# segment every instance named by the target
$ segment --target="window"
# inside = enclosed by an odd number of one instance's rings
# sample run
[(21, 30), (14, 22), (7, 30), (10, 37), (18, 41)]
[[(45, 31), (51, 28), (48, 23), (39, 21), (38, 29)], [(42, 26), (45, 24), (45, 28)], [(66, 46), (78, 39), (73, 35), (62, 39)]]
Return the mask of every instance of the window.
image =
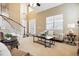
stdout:
[[(58, 35), (59, 36), (63, 35), (63, 14), (59, 14), (59, 15), (50, 16), (46, 18), (46, 30), (54, 32), (54, 34)], [(53, 33), (52, 32), (52, 34), (53, 34)]]
[[(2, 29), (6, 29), (7, 27), (7, 23), (4, 19), (3, 21), (4, 18), (0, 16), (0, 28)], [(3, 16), (9, 17), (8, 9), (6, 8), (2, 8), (2, 12), (0, 9), (0, 14), (5, 15)], [(0, 8), (1, 10), (1, 5)], [(8, 27), (9, 27), (9, 26), (8, 25)]]
[(36, 20), (35, 19), (31, 19), (29, 22), (29, 33), (34, 34), (36, 33)]
[(61, 14), (59, 15), (55, 15), (54, 18), (54, 30), (63, 30), (63, 15)]
[(53, 30), (53, 16), (49, 16), (51, 17), (47, 17), (46, 20), (46, 30)]

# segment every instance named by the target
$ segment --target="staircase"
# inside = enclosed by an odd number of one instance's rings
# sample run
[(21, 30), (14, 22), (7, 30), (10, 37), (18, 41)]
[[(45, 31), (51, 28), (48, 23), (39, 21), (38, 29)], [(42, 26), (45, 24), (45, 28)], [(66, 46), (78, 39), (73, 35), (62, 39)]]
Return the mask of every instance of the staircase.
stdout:
[[(2, 22), (0, 30), (0, 32), (3, 32), (4, 34), (9, 33), (13, 35), (20, 36), (21, 36), (25, 37), (25, 27), (19, 23), (10, 18), (0, 14), (0, 15)], [(21, 34), (21, 28), (23, 28), (24, 30), (23, 29), (23, 34)]]

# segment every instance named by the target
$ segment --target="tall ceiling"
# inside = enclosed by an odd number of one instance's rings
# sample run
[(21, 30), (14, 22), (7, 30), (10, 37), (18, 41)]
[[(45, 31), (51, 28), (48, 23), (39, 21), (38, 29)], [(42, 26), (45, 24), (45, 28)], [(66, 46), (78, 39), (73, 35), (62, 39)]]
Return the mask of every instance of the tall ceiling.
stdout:
[(51, 8), (53, 8), (62, 4), (64, 3), (40, 3), (40, 6), (36, 6), (31, 8), (37, 12), (41, 12)]
[[(35, 10), (37, 12), (41, 12), (51, 8), (53, 8), (62, 4), (64, 3), (40, 3), (40, 6), (31, 7), (32, 10), (30, 11)], [(3, 9), (8, 8), (9, 4), (10, 3), (0, 3), (0, 8), (2, 4), (2, 7)], [(27, 4), (27, 3), (26, 2), (26, 4)]]

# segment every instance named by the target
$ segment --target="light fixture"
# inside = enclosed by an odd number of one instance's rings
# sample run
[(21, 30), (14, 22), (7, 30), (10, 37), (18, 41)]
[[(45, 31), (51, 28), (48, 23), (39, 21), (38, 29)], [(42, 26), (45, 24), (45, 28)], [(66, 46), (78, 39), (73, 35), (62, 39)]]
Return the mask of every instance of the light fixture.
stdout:
[(33, 7), (40, 6), (40, 3), (29, 3), (28, 5), (29, 7)]
[(37, 6), (40, 6), (39, 2), (38, 4), (37, 2)]

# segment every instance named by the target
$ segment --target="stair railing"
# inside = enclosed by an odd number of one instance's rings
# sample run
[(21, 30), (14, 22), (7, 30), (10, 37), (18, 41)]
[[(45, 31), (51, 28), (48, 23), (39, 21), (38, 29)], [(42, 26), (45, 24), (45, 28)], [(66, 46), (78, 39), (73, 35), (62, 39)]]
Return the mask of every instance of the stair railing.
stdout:
[(23, 37), (27, 36), (25, 34), (25, 27), (21, 24), (17, 22), (12, 19), (1, 14), (0, 15), (4, 20), (8, 22), (13, 29), (15, 29), (15, 27), (7, 20), (10, 20), (19, 25), (23, 28), (24, 28), (24, 30)]

